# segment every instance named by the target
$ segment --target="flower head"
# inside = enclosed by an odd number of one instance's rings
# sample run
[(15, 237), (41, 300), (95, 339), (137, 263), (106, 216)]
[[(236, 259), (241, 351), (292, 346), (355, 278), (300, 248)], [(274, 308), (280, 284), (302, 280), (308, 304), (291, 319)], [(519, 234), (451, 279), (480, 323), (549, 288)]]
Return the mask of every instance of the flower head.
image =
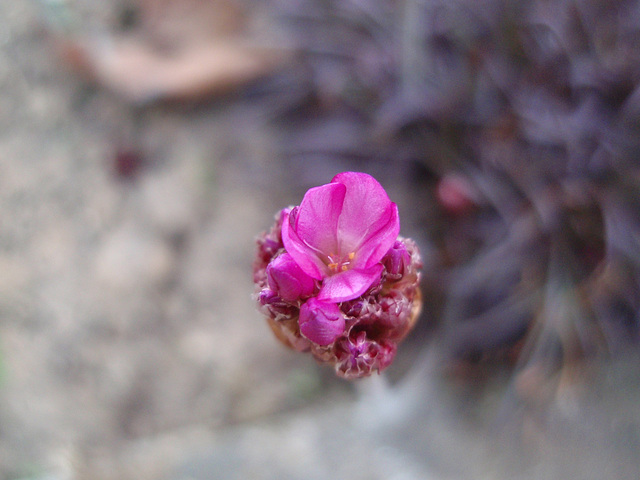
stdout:
[(421, 260), (417, 247), (413, 241), (399, 237), (398, 211), (378, 182), (367, 174), (348, 172), (337, 175), (329, 184), (310, 189), (298, 207), (283, 209), (277, 214), (274, 226), (258, 238), (253, 271), (257, 302), (277, 338), (293, 350), (310, 352), (319, 362), (332, 365), (339, 376), (349, 379), (359, 378), (381, 371), (391, 364), (399, 343), (412, 328), (419, 314), (421, 303), (419, 287)]
[(305, 195), (300, 206), (293, 209), (282, 224), (282, 239), (286, 250), (306, 274), (323, 282), (317, 298), (326, 302), (339, 302), (355, 298), (362, 294), (380, 277), (383, 267), (380, 261), (394, 243), (398, 235), (400, 227), (397, 206), (390, 200), (381, 185), (371, 176), (363, 173), (345, 172), (334, 177), (331, 183), (310, 189)]

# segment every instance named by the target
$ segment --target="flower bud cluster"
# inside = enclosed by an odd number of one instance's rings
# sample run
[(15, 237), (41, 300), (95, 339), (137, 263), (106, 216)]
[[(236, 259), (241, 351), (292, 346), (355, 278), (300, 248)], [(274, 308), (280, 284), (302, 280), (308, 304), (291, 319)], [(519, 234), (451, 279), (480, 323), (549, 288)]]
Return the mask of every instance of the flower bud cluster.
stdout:
[(309, 352), (321, 363), (332, 365), (339, 376), (348, 379), (364, 377), (383, 370), (392, 363), (399, 343), (413, 327), (421, 308), (421, 296), (419, 288), (421, 260), (417, 246), (412, 240), (399, 237), (379, 262), (382, 266), (379, 278), (362, 294), (350, 300), (339, 302), (327, 302), (317, 297), (323, 283), (303, 272), (287, 251), (282, 240), (282, 226), (291, 209), (284, 209), (276, 215), (276, 220), (271, 230), (262, 234), (257, 240), (257, 251), (254, 266), (255, 297), (259, 307), (277, 338), (288, 347), (301, 352)]

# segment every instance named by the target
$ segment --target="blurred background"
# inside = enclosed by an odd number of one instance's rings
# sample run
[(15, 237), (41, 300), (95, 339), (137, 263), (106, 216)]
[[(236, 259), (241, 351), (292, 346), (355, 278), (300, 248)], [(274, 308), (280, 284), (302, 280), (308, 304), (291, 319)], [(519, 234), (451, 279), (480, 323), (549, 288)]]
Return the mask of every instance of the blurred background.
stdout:
[[(617, 0), (402, 0), (32, 0), (0, 3), (0, 480), (403, 479), (640, 479), (639, 329), (640, 285), (640, 2)], [(348, 169), (373, 173), (400, 207), (402, 234), (417, 240), (424, 258), (422, 317), (384, 376), (348, 383), (306, 356), (285, 350), (275, 339), (255, 308), (251, 275), (256, 236), (271, 225), (278, 209), (299, 203), (305, 191)]]

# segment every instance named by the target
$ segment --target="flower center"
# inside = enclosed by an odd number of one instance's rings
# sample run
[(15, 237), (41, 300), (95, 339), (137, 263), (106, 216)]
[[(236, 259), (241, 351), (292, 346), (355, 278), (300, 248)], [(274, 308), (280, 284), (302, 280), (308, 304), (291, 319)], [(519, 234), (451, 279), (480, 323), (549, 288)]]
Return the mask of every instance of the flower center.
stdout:
[(350, 265), (355, 256), (355, 252), (350, 252), (346, 257), (342, 257), (338, 255), (334, 254), (328, 255), (328, 261), (327, 265), (332, 273), (337, 273), (348, 270), (350, 267)]

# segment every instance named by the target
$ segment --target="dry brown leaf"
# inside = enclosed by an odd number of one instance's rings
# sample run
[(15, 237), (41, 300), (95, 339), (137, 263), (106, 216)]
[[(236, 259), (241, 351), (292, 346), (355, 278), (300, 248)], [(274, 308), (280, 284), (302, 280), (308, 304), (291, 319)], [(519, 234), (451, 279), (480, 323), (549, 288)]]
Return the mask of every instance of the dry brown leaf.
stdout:
[(179, 52), (163, 53), (136, 41), (120, 40), (105, 48), (90, 53), (87, 57), (89, 70), (101, 84), (134, 102), (144, 102), (161, 99), (191, 99), (226, 93), (246, 83), (270, 72), (275, 67), (283, 62), (287, 56), (281, 51), (250, 46), (231, 41), (194, 45)]
[(66, 61), (94, 81), (134, 103), (143, 103), (159, 100), (194, 100), (227, 93), (274, 70), (289, 58), (288, 52), (281, 48), (259, 46), (246, 40), (251, 37), (246, 13), (232, 0), (168, 2), (164, 0), (138, 0), (140, 23), (133, 31), (117, 36), (105, 36), (89, 40), (68, 38), (58, 39), (59, 50)]

